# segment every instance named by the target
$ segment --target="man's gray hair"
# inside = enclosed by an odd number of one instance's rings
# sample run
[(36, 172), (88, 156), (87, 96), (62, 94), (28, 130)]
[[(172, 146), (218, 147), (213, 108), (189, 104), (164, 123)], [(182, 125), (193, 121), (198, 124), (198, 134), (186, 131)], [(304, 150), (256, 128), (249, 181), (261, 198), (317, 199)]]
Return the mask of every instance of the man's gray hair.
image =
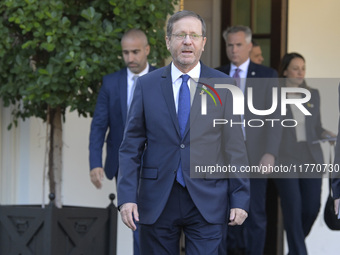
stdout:
[(206, 35), (206, 26), (205, 22), (201, 16), (192, 11), (184, 10), (182, 11), (180, 11), (172, 15), (169, 19), (167, 25), (167, 36), (170, 40), (171, 37), (174, 23), (183, 18), (188, 17), (192, 17), (196, 18), (201, 21), (202, 27), (202, 34), (204, 38)]
[(252, 39), (252, 32), (250, 28), (246, 26), (238, 25), (239, 26), (234, 26), (230, 27), (223, 31), (223, 34), (222, 34), (225, 41), (226, 42), (227, 42), (227, 38), (229, 34), (231, 34), (239, 32), (244, 32), (245, 34), (247, 44), (248, 43), (250, 43)]

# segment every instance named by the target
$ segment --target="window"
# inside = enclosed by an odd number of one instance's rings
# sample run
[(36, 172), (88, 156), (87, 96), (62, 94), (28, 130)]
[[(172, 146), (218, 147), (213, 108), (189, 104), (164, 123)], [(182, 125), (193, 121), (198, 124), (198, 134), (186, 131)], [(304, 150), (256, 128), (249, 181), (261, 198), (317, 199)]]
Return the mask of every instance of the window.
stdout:
[[(252, 29), (253, 35), (253, 39), (260, 45), (263, 52), (264, 59), (265, 59), (263, 64), (271, 67), (277, 70), (282, 56), (286, 52), (287, 18), (287, 0), (224, 0), (221, 4), (222, 17), (221, 22), (221, 35), (223, 30), (230, 26), (237, 25), (243, 25), (248, 26)], [(228, 60), (225, 53), (225, 43), (222, 37), (221, 40), (221, 64), (227, 64)]]

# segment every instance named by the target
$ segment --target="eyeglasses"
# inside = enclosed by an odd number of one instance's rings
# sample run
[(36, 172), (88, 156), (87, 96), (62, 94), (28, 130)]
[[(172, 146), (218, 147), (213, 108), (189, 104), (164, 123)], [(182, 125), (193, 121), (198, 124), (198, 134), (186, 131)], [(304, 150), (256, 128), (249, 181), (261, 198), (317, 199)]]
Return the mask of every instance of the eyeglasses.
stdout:
[(191, 40), (195, 41), (199, 40), (202, 36), (203, 38), (203, 35), (194, 34), (190, 34), (181, 33), (177, 34), (172, 34), (172, 36), (173, 36), (178, 40), (183, 40), (186, 38), (187, 34)]

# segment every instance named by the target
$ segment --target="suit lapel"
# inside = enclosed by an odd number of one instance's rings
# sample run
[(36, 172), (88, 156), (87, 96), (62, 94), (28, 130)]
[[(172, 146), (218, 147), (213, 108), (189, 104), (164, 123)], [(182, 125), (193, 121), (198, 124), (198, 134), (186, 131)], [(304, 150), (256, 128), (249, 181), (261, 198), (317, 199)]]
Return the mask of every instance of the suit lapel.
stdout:
[(174, 99), (172, 84), (171, 69), (171, 64), (165, 68), (165, 69), (162, 75), (161, 86), (161, 88), (165, 102), (166, 102), (170, 115), (173, 122), (176, 130), (179, 136), (180, 136), (179, 124), (178, 121)]
[[(170, 113), (173, 122), (176, 128), (178, 135), (181, 136), (180, 133), (178, 121), (173, 94), (172, 82), (171, 73), (171, 65), (168, 65), (164, 72), (162, 76), (161, 86), (162, 92)], [(190, 125), (200, 113), (200, 104), (201, 102), (200, 89), (196, 89), (190, 113), (190, 118), (187, 123), (184, 133), (183, 138), (184, 139), (190, 129)], [(207, 67), (201, 63), (201, 69), (200, 78), (207, 78), (211, 77)], [(198, 88), (202, 87), (202, 83), (198, 82), (197, 87)]]
[[(247, 78), (255, 78), (257, 77), (255, 69), (254, 63), (250, 61), (249, 64), (247, 74)], [(248, 96), (246, 95), (247, 89), (249, 87), (249, 83), (251, 80), (246, 79), (245, 92), (245, 96)]]
[(255, 78), (257, 77), (255, 69), (255, 67), (254, 63), (250, 61), (249, 63), (247, 75), (247, 78)]
[[(127, 116), (127, 85), (128, 87), (127, 80), (127, 68), (124, 68), (122, 74), (119, 79), (119, 89), (121, 106), (123, 122), (125, 127), (125, 125)], [(149, 65), (149, 69), (148, 72), (149, 72), (156, 69), (153, 66)]]
[[(209, 73), (209, 68), (203, 64), (201, 63), (201, 72), (200, 77), (198, 81), (197, 86), (195, 93), (194, 99), (192, 103), (190, 114), (190, 122), (189, 120), (185, 131), (185, 135), (186, 135), (189, 129), (191, 124), (194, 123), (195, 119), (201, 114), (201, 89), (203, 85), (202, 78), (204, 79), (209, 78), (213, 78), (210, 72)], [(211, 84), (209, 85), (213, 86), (215, 85)]]
[(229, 63), (226, 67), (226, 74), (230, 76), (230, 69), (231, 67)]
[(127, 112), (127, 70), (125, 67), (124, 70), (122, 74), (119, 79), (120, 97), (121, 106), (123, 122), (125, 127)]
[(207, 78), (211, 77), (211, 74), (209, 72), (207, 67), (201, 63), (201, 71), (194, 97), (190, 113), (190, 119), (187, 124), (184, 135), (185, 136), (189, 130), (190, 126), (195, 120), (200, 113), (201, 107), (200, 108), (201, 100), (201, 93), (200, 95), (201, 90), (198, 88), (202, 88), (203, 85), (201, 81), (201, 78)]

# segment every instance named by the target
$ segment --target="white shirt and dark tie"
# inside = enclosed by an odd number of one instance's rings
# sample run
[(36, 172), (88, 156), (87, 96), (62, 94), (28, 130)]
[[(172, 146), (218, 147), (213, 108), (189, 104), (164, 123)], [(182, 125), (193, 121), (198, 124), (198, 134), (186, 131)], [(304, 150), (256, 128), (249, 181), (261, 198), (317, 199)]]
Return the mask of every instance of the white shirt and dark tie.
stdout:
[[(171, 75), (172, 79), (174, 100), (176, 109), (176, 114), (178, 111), (178, 104), (179, 92), (182, 81), (181, 75), (183, 74), (172, 62), (171, 67)], [(191, 104), (192, 104), (195, 92), (197, 85), (196, 80), (200, 77), (201, 67), (200, 61), (194, 68), (187, 73), (190, 77), (190, 78), (187, 84), (188, 84), (190, 90), (191, 100)]]
[[(244, 95), (245, 93), (246, 85), (246, 81), (250, 60), (249, 57), (247, 61), (246, 61), (238, 67), (232, 64), (230, 66), (230, 76), (234, 78), (236, 80), (238, 88), (239, 87), (242, 91)], [(242, 129), (245, 140), (246, 140), (246, 136), (245, 129), (244, 125), (242, 123)], [(244, 115), (241, 115), (241, 122), (245, 121), (244, 120)]]
[(143, 75), (148, 73), (149, 68), (149, 64), (147, 62), (147, 65), (145, 69), (141, 72), (138, 74), (136, 74), (130, 71), (128, 67), (127, 70), (127, 107), (128, 111), (131, 104), (135, 88), (137, 80), (137, 78)]
[(239, 68), (238, 76), (239, 74), (240, 82), (239, 86), (243, 93), (245, 92), (246, 82), (246, 81), (250, 59), (247, 60), (247, 61), (242, 64), (238, 67), (232, 64), (230, 66), (230, 76), (233, 78), (237, 68), (238, 70)]
[[(197, 85), (193, 78), (197, 79), (200, 75), (201, 66), (199, 62), (192, 70), (190, 70), (187, 74), (183, 74), (172, 62), (171, 67), (171, 75), (172, 79), (174, 100), (180, 128), (181, 136), (183, 136), (186, 124), (190, 119), (190, 109), (193, 99)], [(181, 160), (176, 174), (176, 178), (177, 182), (181, 184), (184, 188), (186, 186), (182, 171)]]

